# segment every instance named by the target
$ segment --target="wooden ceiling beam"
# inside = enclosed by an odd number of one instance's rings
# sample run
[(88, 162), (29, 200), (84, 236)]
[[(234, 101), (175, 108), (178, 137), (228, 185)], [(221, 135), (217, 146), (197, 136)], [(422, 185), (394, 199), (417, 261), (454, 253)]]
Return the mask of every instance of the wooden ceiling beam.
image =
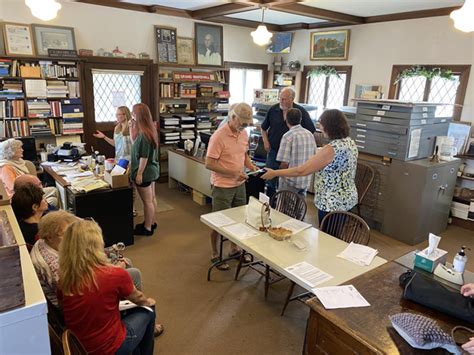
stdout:
[(272, 6), (272, 10), (284, 12), (302, 16), (311, 17), (331, 21), (347, 24), (361, 24), (365, 22), (365, 20), (363, 17), (355, 16), (337, 12), (322, 9), (303, 5), (295, 3), (290, 4), (283, 4)]
[[(219, 17), (215, 17), (206, 19), (206, 21), (215, 22), (219, 23), (239, 26), (248, 27), (256, 29), (259, 24), (260, 26), (260, 22), (253, 21), (234, 18), (232, 17), (221, 16)], [(279, 25), (270, 24), (266, 23), (265, 25), (269, 31), (280, 32), (281, 30), (281, 26)]]
[(203, 20), (209, 18), (222, 16), (246, 11), (255, 9), (257, 5), (251, 4), (246, 4), (231, 3), (227, 4), (211, 7), (193, 11), (190, 12), (192, 17), (195, 19)]
[(149, 6), (136, 4), (127, 3), (118, 1), (119, 0), (76, 0), (76, 2), (89, 4), (96, 5), (112, 7), (122, 9), (135, 11), (146, 12), (150, 12)]
[(161, 15), (172, 16), (188, 18), (192, 19), (192, 12), (187, 10), (180, 9), (168, 7), (157, 5), (151, 5), (150, 7), (149, 5), (150, 11), (150, 12), (155, 13)]
[(371, 23), (392, 21), (412, 19), (441, 16), (445, 16), (449, 15), (453, 11), (458, 9), (462, 6), (455, 7), (449, 7), (434, 9), (423, 10), (408, 12), (383, 15), (366, 17), (365, 20), (366, 23)]

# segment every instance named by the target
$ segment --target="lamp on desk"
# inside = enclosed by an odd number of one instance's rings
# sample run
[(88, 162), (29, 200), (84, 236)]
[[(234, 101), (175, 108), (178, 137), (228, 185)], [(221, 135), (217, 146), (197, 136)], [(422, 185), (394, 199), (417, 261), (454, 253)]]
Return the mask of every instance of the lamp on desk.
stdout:
[(25, 0), (25, 4), (31, 9), (32, 15), (44, 21), (49, 21), (57, 17), (57, 13), (61, 8), (62, 6), (54, 0)]

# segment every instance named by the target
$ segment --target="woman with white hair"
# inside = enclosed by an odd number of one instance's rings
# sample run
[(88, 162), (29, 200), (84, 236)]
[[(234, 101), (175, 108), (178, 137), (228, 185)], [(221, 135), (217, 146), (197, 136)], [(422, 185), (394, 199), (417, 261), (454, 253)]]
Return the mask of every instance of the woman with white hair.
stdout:
[[(22, 146), (23, 144), (20, 140), (12, 139), (8, 139), (0, 143), (0, 179), (4, 184), (6, 191), (10, 198), (14, 195), (14, 184), (17, 177), (27, 174), (31, 174), (23, 158), (23, 150)], [(48, 204), (56, 208), (59, 208), (58, 190), (54, 187), (45, 187), (43, 190)]]

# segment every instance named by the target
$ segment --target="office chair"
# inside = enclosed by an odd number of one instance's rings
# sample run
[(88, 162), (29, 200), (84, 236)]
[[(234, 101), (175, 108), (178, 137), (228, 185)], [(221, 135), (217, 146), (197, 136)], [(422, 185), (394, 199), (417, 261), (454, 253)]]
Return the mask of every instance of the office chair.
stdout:
[[(340, 211), (342, 212), (331, 212), (324, 217), (321, 223), (320, 230), (332, 236), (342, 240), (348, 243), (352, 242), (364, 245), (368, 245), (370, 237), (370, 229), (366, 222), (360, 217), (350, 212)], [(308, 297), (313, 294), (310, 292), (306, 292), (292, 297), (293, 291), (296, 284), (292, 281), (290, 286), (288, 292), (281, 314), (282, 317), (290, 301), (298, 300), (303, 301), (303, 299)]]
[[(274, 209), (291, 217), (300, 220), (304, 219), (307, 209), (306, 201), (303, 197), (292, 191), (282, 190), (274, 194), (270, 200), (270, 206)], [(269, 265), (267, 265), (260, 261), (253, 261), (244, 265), (244, 257), (246, 253), (245, 250), (241, 255), (234, 279), (237, 280), (241, 269), (243, 266), (247, 266), (265, 276), (265, 299), (267, 298), (269, 287), (270, 285), (286, 278), (279, 273), (271, 269)], [(264, 266), (264, 272), (254, 266)], [(272, 274), (274, 274), (275, 278), (272, 278)]]
[(374, 180), (375, 173), (373, 168), (371, 166), (364, 163), (358, 162), (356, 171), (355, 182), (358, 194), (357, 213), (361, 217), (360, 207), (363, 202), (368, 191)]
[(86, 355), (88, 354), (84, 347), (81, 343), (77, 337), (71, 330), (67, 329), (66, 329), (62, 336), (62, 339), (64, 355)]

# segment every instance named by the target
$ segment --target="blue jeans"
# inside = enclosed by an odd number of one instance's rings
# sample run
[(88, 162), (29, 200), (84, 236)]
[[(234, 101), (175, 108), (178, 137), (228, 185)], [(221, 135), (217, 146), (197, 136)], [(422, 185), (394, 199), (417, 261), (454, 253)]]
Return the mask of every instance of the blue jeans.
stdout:
[(132, 354), (131, 353), (143, 355), (153, 355), (154, 343), (155, 313), (140, 307), (138, 307), (127, 311), (122, 320), (126, 328), (126, 336), (121, 346), (116, 353), (118, 355)]
[[(280, 166), (280, 163), (276, 161), (277, 153), (278, 151), (272, 148), (271, 148), (267, 155), (266, 163), (266, 167), (276, 170), (278, 170)], [(276, 192), (278, 187), (278, 178), (273, 178), (275, 179), (267, 180), (266, 185), (267, 190), (266, 191), (266, 195), (271, 198)]]

